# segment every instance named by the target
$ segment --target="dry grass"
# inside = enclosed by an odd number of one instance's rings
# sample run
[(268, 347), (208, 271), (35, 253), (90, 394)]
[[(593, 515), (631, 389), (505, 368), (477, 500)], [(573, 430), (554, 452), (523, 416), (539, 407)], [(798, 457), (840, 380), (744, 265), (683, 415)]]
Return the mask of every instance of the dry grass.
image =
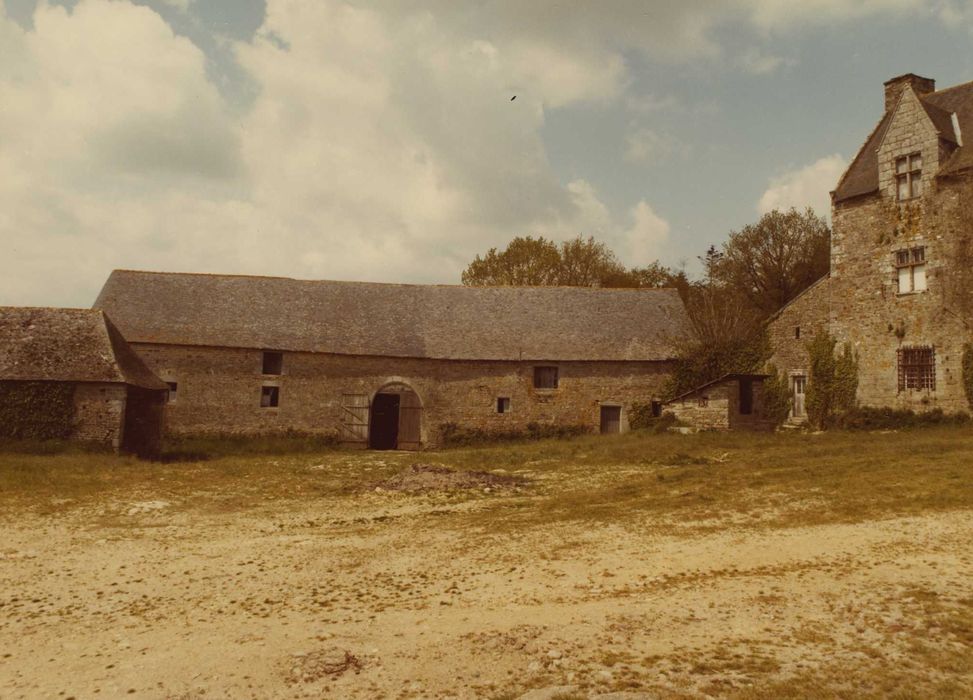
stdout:
[[(113, 455), (0, 453), (0, 525), (23, 544), (1, 551), (11, 584), (0, 598), (0, 633), (14, 635), (26, 621), (56, 649), (94, 602), (93, 630), (144, 619), (146, 636), (162, 635), (178, 610), (202, 624), (228, 625), (224, 642), (262, 659), (267, 652), (248, 636), (254, 628), (284, 644), (290, 638), (270, 627), (277, 618), (333, 631), (343, 640), (284, 660), (294, 683), (336, 683), (348, 697), (369, 697), (383, 662), (382, 655), (362, 655), (372, 620), (397, 625), (402, 649), (383, 660), (412, 670), (416, 651), (429, 669), (445, 663), (470, 674), (477, 653), (487, 653), (493, 664), (458, 682), (476, 697), (517, 697), (525, 688), (572, 684), (579, 699), (595, 692), (639, 690), (676, 698), (961, 698), (973, 693), (973, 598), (956, 582), (967, 579), (973, 558), (935, 517), (973, 509), (973, 430), (953, 427), (889, 433), (630, 435), (447, 450), (420, 454), (330, 451), (216, 456), (200, 461), (153, 463)], [(466, 488), (418, 493), (377, 490), (418, 460), (460, 471), (494, 472), (527, 480), (519, 489)], [(86, 564), (90, 556), (127, 556), (130, 568), (116, 574), (119, 586)], [(43, 563), (54, 536), (68, 543), (73, 574)], [(904, 517), (929, 518), (923, 538), (884, 532)], [(361, 659), (360, 673), (331, 673), (334, 648)], [(808, 530), (818, 525), (843, 534), (845, 548), (830, 550)], [(766, 562), (755, 542), (792, 542), (799, 548)], [(443, 646), (410, 635), (441, 618)], [(575, 628), (567, 616), (583, 612), (589, 622)], [(688, 559), (670, 564), (653, 547)], [(485, 616), (473, 631), (464, 627), (467, 616)], [(503, 617), (507, 601), (519, 607), (513, 619)], [(737, 538), (747, 555), (724, 549)], [(51, 618), (47, 608), (64, 611), (65, 621)], [(819, 553), (804, 555), (809, 542)]]

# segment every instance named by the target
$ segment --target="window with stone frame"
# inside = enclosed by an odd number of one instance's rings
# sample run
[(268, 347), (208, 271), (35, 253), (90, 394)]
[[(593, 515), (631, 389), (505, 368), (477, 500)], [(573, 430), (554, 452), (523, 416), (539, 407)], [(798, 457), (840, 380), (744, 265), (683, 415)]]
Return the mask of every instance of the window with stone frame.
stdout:
[(277, 408), (279, 404), (280, 389), (278, 386), (268, 385), (263, 385), (261, 391), (261, 397), (260, 404), (261, 408)]
[(905, 201), (922, 196), (922, 153), (914, 153), (895, 159), (896, 192), (898, 201)]
[(927, 288), (925, 246), (920, 246), (896, 251), (895, 256), (895, 263), (897, 277), (898, 293), (903, 294), (925, 291)]
[(898, 348), (898, 388), (900, 392), (908, 390), (923, 390), (936, 391), (935, 352), (934, 347), (930, 346), (918, 346)]
[(559, 374), (557, 366), (535, 366), (534, 371), (533, 384), (535, 388), (542, 389), (557, 389), (559, 382)]

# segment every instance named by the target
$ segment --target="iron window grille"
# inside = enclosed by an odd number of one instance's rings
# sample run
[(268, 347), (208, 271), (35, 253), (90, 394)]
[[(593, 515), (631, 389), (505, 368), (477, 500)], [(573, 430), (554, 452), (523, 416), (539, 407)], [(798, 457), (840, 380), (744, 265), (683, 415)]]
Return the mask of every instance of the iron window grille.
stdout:
[(922, 196), (922, 157), (919, 152), (895, 159), (895, 166), (897, 201), (905, 201)]
[(919, 347), (903, 348), (898, 349), (898, 388), (900, 392), (907, 390), (927, 390), (936, 391), (935, 351), (932, 346)]

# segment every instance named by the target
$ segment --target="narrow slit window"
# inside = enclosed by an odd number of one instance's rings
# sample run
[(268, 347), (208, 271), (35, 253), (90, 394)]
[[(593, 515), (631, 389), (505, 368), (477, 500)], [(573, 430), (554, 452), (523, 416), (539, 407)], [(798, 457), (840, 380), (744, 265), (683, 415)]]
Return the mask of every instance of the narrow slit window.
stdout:
[(801, 330), (800, 326), (796, 326), (794, 330), (794, 338), (798, 340), (801, 338)]
[(178, 393), (178, 383), (173, 381), (166, 382), (168, 387), (167, 394), (167, 403), (175, 403)]
[(262, 373), (265, 375), (282, 375), (283, 353), (271, 351), (264, 351), (262, 361)]
[(260, 404), (261, 408), (275, 408), (279, 406), (280, 387), (276, 386), (263, 386), (261, 393), (261, 400)]
[(496, 409), (497, 413), (501, 414), (510, 413), (510, 397), (498, 397)]
[(558, 367), (554, 366), (539, 366), (534, 368), (534, 387), (540, 389), (554, 389), (558, 388), (559, 379), (558, 372)]

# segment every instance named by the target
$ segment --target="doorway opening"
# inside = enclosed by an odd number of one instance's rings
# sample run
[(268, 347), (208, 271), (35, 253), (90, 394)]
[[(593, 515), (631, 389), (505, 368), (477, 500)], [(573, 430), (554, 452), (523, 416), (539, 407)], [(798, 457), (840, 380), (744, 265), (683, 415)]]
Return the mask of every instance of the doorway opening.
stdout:
[(400, 396), (396, 394), (378, 393), (372, 403), (369, 437), (369, 447), (378, 450), (395, 450), (398, 444)]
[(385, 386), (375, 396), (371, 403), (368, 430), (368, 445), (371, 449), (382, 450), (419, 450), (421, 446), (421, 417), (422, 407), (417, 394), (405, 384), (396, 383)]
[(795, 419), (805, 418), (805, 398), (807, 379), (806, 375), (792, 375), (792, 381), (793, 395), (792, 414)]
[(616, 406), (604, 405), (600, 407), (600, 430), (601, 434), (616, 434), (620, 433), (621, 425), (621, 406)]

